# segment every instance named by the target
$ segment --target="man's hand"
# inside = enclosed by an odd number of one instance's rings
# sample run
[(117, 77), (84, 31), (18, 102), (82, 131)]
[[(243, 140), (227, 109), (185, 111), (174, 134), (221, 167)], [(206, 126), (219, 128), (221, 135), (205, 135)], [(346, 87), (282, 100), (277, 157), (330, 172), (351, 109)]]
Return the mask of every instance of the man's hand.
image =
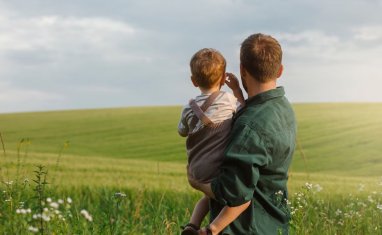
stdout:
[(198, 231), (198, 235), (208, 235), (206, 230), (207, 229), (203, 228)]

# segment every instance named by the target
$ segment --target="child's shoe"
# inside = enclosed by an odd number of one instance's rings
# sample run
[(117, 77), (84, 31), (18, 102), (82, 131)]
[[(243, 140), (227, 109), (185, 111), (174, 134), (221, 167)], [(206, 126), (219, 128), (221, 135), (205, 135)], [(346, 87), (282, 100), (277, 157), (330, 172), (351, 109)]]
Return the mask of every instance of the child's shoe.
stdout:
[(200, 227), (195, 225), (191, 223), (186, 224), (185, 226), (181, 226), (182, 230), (181, 235), (198, 235), (198, 231), (200, 228)]

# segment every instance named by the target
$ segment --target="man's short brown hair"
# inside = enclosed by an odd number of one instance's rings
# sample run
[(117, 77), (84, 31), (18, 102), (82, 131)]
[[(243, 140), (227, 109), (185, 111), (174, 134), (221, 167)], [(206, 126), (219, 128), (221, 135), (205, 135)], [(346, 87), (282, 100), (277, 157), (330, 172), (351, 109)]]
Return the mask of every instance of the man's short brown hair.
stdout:
[(277, 78), (281, 64), (282, 60), (282, 50), (280, 45), (277, 40), (270, 36), (258, 33), (260, 34), (254, 34), (250, 36), (244, 40), (241, 46), (240, 56), (240, 60), (242, 65), (247, 72), (259, 82), (264, 83)]
[(226, 65), (226, 61), (220, 52), (214, 49), (210, 48), (205, 48), (200, 50), (194, 54), (190, 61), (190, 65), (192, 77), (199, 87), (206, 88), (210, 88), (214, 85), (221, 80), (225, 73)]

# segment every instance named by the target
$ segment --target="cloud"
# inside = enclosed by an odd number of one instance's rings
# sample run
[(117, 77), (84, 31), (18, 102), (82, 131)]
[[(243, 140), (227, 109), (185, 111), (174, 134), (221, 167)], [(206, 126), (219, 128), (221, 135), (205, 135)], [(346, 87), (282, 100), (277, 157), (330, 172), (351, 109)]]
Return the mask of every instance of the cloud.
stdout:
[[(42, 103), (46, 100), (54, 100), (54, 94), (66, 100), (55, 102), (55, 109), (134, 105), (181, 104), (199, 92), (189, 84), (189, 58), (200, 48), (213, 47), (221, 51), (227, 59), (229, 71), (238, 72), (240, 43), (249, 35), (258, 31), (273, 35), (281, 42), (284, 52), (285, 74), (280, 81), (290, 92), (293, 101), (323, 101), (350, 101), (359, 99), (359, 94), (367, 100), (382, 100), (382, 94), (364, 84), (374, 83), (376, 88), (382, 85), (376, 78), (381, 78), (379, 67), (381, 63), (382, 43), (380, 8), (381, 0), (360, 1), (354, 0), (334, 2), (329, 0), (317, 2), (298, 0), (284, 2), (277, 0), (264, 1), (234, 0), (159, 1), (155, 0), (139, 1), (100, 1), (88, 0), (48, 1), (44, 0), (26, 1), (20, 0), (0, 1), (0, 76), (2, 84), (6, 82), (9, 98), (21, 93)], [(13, 110), (25, 109), (18, 101)]]
[(43, 110), (47, 108), (58, 104), (65, 103), (66, 98), (54, 92), (52, 92), (41, 90), (25, 89), (14, 87), (8, 83), (2, 82), (0, 84), (0, 112), (6, 112), (18, 110), (26, 110), (30, 111), (37, 110)]
[[(362, 28), (358, 28), (353, 31), (361, 33), (356, 33), (349, 37), (343, 37), (320, 30), (312, 30), (295, 33), (276, 33), (276, 34), (284, 48), (285, 77), (290, 81), (285, 81), (281, 80), (281, 83), (286, 85), (295, 92), (290, 93), (291, 100), (299, 102), (362, 101), (381, 101), (382, 97), (378, 91), (378, 87), (382, 86), (382, 73), (380, 69), (382, 49), (382, 43), (369, 45), (370, 37), (359, 38), (365, 31), (369, 33), (369, 29)], [(379, 41), (377, 37), (373, 36), (373, 41)]]
[(110, 51), (118, 51), (118, 47), (122, 42), (126, 43), (136, 35), (137, 30), (127, 23), (105, 18), (85, 18), (54, 16), (43, 16), (31, 18), (2, 19), (0, 31), (0, 51), (17, 51), (19, 52), (24, 51), (28, 52), (37, 50), (54, 52), (57, 56), (55, 57), (60, 59), (60, 55), (70, 53), (74, 54), (89, 53), (95, 54), (97, 53), (101, 54)]
[(373, 41), (382, 41), (382, 25), (378, 25), (376, 26), (367, 26), (359, 28), (357, 28), (353, 30), (355, 34), (355, 39), (368, 42)]

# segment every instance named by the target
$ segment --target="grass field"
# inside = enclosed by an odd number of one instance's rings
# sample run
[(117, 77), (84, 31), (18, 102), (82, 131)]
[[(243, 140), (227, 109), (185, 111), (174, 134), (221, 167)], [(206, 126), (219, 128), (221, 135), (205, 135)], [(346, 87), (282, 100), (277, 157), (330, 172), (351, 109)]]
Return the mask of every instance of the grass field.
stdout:
[[(184, 144), (185, 140), (177, 135), (176, 129), (181, 107), (147, 107), (137, 108), (6, 114), (0, 114), (0, 130), (6, 150), (0, 157), (0, 163), (3, 199), (0, 203), (0, 233), (24, 231), (30, 226), (42, 229), (31, 216), (23, 220), (15, 211), (21, 201), (24, 207), (39, 208), (31, 198), (36, 195), (35, 184), (32, 180), (36, 178), (36, 165), (44, 165), (48, 171), (47, 181), (52, 185), (47, 186), (45, 196), (57, 201), (61, 197), (71, 196), (75, 203), (67, 210), (60, 205), (61, 213), (68, 213), (79, 218), (67, 217), (66, 223), (45, 223), (46, 231), (69, 234), (177, 234), (179, 225), (186, 222), (193, 205), (200, 195), (188, 186), (185, 174), (186, 157)], [(298, 122), (298, 146), (291, 166), (289, 185), (292, 203), (295, 207), (301, 205), (295, 194), (305, 192), (305, 197), (313, 207), (302, 211), (295, 211), (294, 230), (296, 234), (351, 234), (354, 230), (361, 234), (382, 234), (382, 177), (382, 104), (298, 104), (294, 105)], [(306, 193), (304, 186), (307, 181), (324, 188), (319, 193), (312, 195)], [(86, 208), (93, 213), (94, 223), (85, 222), (80, 212), (81, 208)], [(348, 215), (341, 220), (335, 213), (337, 208)], [(124, 192), (126, 197), (118, 199), (113, 196), (115, 192)], [(73, 220), (76, 225), (72, 231), (68, 229), (69, 220)], [(323, 211), (312, 211), (314, 207), (324, 207)], [(354, 210), (361, 214), (349, 215)], [(359, 206), (349, 209), (352, 203)], [(154, 215), (155, 220), (149, 219)], [(320, 222), (326, 226), (319, 226)], [(24, 184), (27, 178), (29, 183)], [(364, 203), (367, 207), (361, 208)]]

